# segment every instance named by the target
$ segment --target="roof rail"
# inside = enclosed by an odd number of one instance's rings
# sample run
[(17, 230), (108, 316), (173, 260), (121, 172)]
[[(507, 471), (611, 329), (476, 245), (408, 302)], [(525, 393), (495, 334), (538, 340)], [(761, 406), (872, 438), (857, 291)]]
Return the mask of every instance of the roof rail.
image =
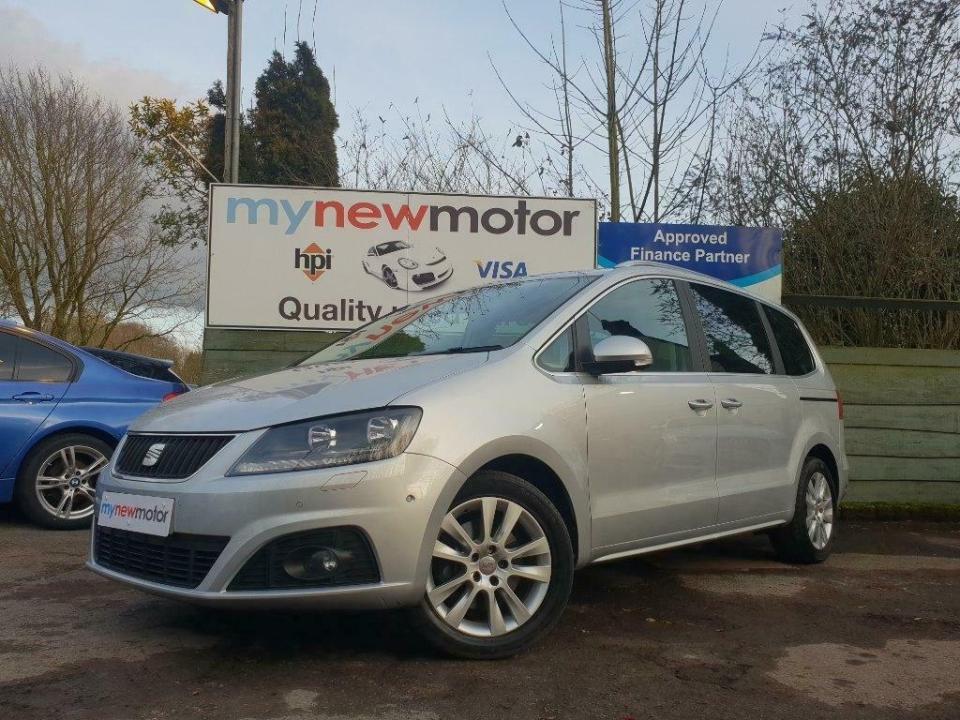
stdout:
[(643, 266), (669, 268), (676, 270), (686, 270), (679, 266), (666, 263), (643, 260), (630, 260), (618, 263), (615, 267), (618, 268)]

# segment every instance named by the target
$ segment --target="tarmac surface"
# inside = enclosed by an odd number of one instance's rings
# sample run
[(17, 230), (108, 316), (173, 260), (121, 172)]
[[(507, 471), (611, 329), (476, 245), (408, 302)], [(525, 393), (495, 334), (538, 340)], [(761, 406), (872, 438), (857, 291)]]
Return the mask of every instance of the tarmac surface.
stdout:
[(223, 611), (197, 608), (149, 596), (110, 582), (84, 569), (88, 532), (57, 533), (35, 529), (5, 510), (0, 519), (0, 719), (83, 719), (430, 720), (442, 718), (702, 718), (960, 719), (960, 525), (945, 523), (846, 523), (837, 551), (825, 565), (811, 567), (786, 566), (775, 561), (765, 536), (752, 536), (588, 568), (578, 574), (570, 603), (557, 629), (533, 649), (513, 659), (489, 663), (450, 660), (433, 654), (408, 626), (404, 613), (333, 614)]

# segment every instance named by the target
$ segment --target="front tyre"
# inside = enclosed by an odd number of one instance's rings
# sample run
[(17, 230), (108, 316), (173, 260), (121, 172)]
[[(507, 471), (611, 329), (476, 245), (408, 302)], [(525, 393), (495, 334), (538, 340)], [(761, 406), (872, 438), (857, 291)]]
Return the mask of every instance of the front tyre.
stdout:
[(508, 657), (530, 646), (557, 623), (569, 597), (573, 580), (574, 559), (570, 537), (563, 519), (547, 497), (517, 476), (497, 471), (481, 471), (466, 484), (443, 520), (434, 548), (425, 596), (413, 613), (415, 622), (428, 641), (446, 654), (472, 659), (492, 659)]
[(108, 463), (112, 450), (111, 446), (96, 437), (80, 433), (71, 433), (50, 438), (38, 444), (27, 456), (18, 474), (15, 486), (15, 500), (21, 511), (36, 524), (53, 529), (64, 530), (77, 529), (89, 526), (94, 510), (94, 500), (98, 476)]
[(822, 562), (830, 555), (837, 532), (839, 519), (837, 510), (836, 479), (827, 464), (819, 458), (809, 457), (804, 463), (799, 484), (794, 517), (790, 523), (773, 531), (770, 535), (774, 548), (779, 558), (789, 563), (813, 564)]

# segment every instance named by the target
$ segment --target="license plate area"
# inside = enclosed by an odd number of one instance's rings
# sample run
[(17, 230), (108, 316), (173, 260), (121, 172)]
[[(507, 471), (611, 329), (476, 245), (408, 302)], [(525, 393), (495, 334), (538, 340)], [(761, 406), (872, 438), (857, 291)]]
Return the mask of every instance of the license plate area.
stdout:
[(170, 536), (175, 501), (171, 498), (138, 495), (126, 493), (104, 492), (100, 502), (97, 520), (99, 526), (163, 537)]

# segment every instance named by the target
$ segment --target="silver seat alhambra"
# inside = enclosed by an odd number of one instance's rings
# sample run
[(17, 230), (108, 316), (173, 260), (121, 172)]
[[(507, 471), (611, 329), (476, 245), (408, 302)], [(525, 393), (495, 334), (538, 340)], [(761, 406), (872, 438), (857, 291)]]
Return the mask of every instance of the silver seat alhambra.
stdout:
[(568, 599), (576, 567), (745, 532), (767, 531), (782, 560), (812, 564), (826, 559), (837, 535), (837, 506), (847, 484), (840, 398), (807, 333), (793, 315), (724, 283), (666, 266), (640, 263), (609, 270), (539, 276), (433, 298), (383, 317), (283, 371), (216, 384), (167, 403), (134, 424), (100, 479), (90, 567), (104, 576), (162, 595), (204, 604), (357, 609), (407, 607), (427, 638), (445, 652), (478, 659), (506, 656), (530, 644), (556, 624)]

